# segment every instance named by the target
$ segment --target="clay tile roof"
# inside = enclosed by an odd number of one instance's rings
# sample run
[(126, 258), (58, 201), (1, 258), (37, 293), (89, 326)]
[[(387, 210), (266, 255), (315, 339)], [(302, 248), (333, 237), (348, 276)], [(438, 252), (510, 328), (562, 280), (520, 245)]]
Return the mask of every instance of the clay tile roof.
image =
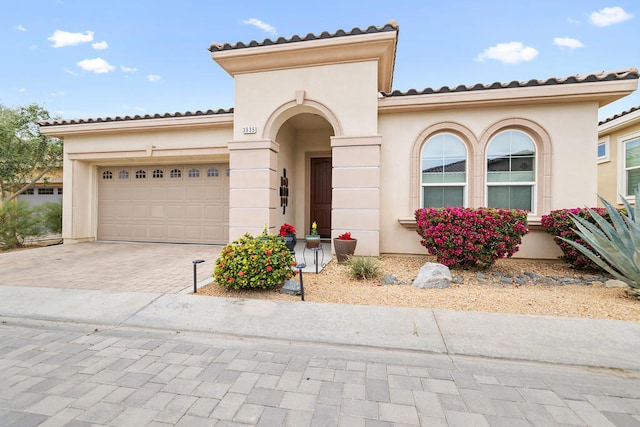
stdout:
[(268, 38), (260, 42), (252, 41), (247, 44), (240, 42), (234, 44), (224, 43), (212, 43), (209, 48), (210, 52), (230, 50), (272, 45), (277, 44), (285, 44), (299, 42), (333, 38), (357, 35), (394, 31), (398, 31), (398, 25), (395, 21), (391, 21), (382, 27), (370, 26), (366, 29), (354, 28), (348, 32), (341, 29), (332, 34), (326, 31), (322, 32), (319, 36), (310, 33), (303, 37), (295, 35), (289, 38), (280, 37), (274, 40)]
[(604, 120), (599, 122), (598, 125), (599, 126), (617, 119), (624, 116), (640, 110), (640, 106), (636, 106), (615, 115)]
[(71, 125), (119, 121), (124, 121), (143, 120), (165, 118), (199, 116), (223, 114), (229, 114), (234, 112), (233, 108), (227, 109), (227, 110), (223, 109), (211, 110), (211, 109), (204, 111), (198, 110), (194, 112), (189, 111), (185, 112), (181, 112), (158, 114), (149, 115), (151, 114), (128, 116), (130, 115), (101, 118), (75, 119), (61, 119), (37, 122), (41, 126)]
[(421, 91), (414, 89), (410, 89), (404, 92), (396, 90), (390, 93), (381, 93), (385, 97), (390, 97), (433, 94), (455, 92), (486, 90), (498, 89), (515, 88), (568, 84), (585, 83), (591, 82), (621, 80), (634, 79), (639, 79), (640, 75), (637, 68), (628, 68), (630, 69), (606, 72), (602, 72), (585, 75), (575, 75), (559, 78), (550, 78), (546, 80), (537, 80), (533, 79), (525, 82), (512, 81), (508, 83), (495, 82), (491, 84), (486, 85), (479, 83), (471, 86), (460, 85), (452, 89), (446, 85), (438, 89), (426, 88)]

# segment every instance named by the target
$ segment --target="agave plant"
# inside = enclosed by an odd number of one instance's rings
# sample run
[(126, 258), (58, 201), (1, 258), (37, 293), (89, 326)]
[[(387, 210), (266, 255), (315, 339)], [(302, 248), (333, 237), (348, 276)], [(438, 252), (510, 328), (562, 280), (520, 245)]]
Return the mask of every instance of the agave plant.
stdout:
[(632, 208), (625, 198), (622, 198), (627, 213), (623, 215), (612, 205), (600, 196), (599, 197), (605, 206), (612, 223), (607, 222), (604, 218), (589, 208), (589, 213), (599, 226), (597, 226), (575, 215), (571, 215), (573, 221), (577, 228), (576, 234), (592, 247), (593, 251), (585, 246), (564, 238), (560, 238), (572, 245), (599, 266), (616, 278), (626, 283), (635, 290), (636, 295), (640, 295), (640, 223), (640, 208), (637, 203), (640, 199), (640, 185), (635, 193), (635, 208)]

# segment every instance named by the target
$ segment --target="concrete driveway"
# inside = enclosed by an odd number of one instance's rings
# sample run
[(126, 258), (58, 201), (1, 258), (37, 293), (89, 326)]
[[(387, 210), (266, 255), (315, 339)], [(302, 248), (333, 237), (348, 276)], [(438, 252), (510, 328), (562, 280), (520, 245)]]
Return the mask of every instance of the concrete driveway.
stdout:
[(0, 253), (0, 285), (15, 286), (33, 286), (78, 289), (165, 293), (174, 293), (193, 288), (193, 260), (202, 258), (206, 262), (198, 265), (197, 281), (201, 282), (210, 277), (213, 272), (215, 261), (223, 246), (203, 245), (96, 242), (50, 246), (6, 253)]

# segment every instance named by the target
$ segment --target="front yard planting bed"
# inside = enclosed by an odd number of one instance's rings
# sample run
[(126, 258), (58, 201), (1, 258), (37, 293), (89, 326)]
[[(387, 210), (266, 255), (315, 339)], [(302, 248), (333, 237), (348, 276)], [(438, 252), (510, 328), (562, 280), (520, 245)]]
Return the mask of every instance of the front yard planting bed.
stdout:
[[(562, 261), (548, 261), (507, 259), (499, 260), (488, 270), (468, 269), (451, 269), (454, 282), (449, 289), (415, 289), (409, 285), (425, 262), (435, 262), (435, 256), (380, 256), (383, 274), (395, 275), (402, 284), (382, 285), (380, 280), (370, 281), (360, 281), (348, 278), (346, 266), (338, 264), (335, 259), (319, 274), (304, 273), (305, 300), (312, 302), (409, 307), (557, 316), (640, 321), (640, 300), (629, 296), (623, 288), (605, 288), (604, 283), (609, 277), (604, 274), (574, 270)], [(267, 291), (228, 291), (222, 286), (213, 283), (198, 290), (198, 295), (207, 296), (246, 298), (257, 298), (288, 301), (300, 301), (299, 297), (281, 294), (278, 289)]]

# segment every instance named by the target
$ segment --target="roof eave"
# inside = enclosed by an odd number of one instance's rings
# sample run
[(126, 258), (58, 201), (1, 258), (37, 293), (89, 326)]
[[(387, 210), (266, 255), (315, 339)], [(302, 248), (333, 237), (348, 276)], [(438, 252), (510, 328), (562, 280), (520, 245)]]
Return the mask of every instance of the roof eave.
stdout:
[(626, 79), (628, 80), (608, 81), (562, 85), (548, 85), (532, 87), (507, 88), (413, 95), (379, 98), (379, 113), (392, 113), (406, 111), (430, 110), (446, 108), (474, 108), (480, 106), (493, 106), (551, 104), (595, 101), (601, 107), (628, 95), (638, 88), (638, 79)]
[(186, 128), (206, 128), (233, 127), (233, 113), (226, 114), (222, 114), (198, 116), (179, 117), (144, 119), (140, 120), (104, 121), (88, 123), (81, 123), (58, 125), (60, 124), (40, 126), (40, 132), (45, 135), (63, 138), (62, 137), (71, 135), (134, 132), (168, 130), (174, 130)]
[(598, 131), (599, 135), (612, 132), (620, 128), (630, 126), (640, 122), (640, 109), (630, 113), (609, 121), (598, 126)]
[(378, 62), (378, 90), (387, 92), (391, 90), (398, 30), (375, 33), (370, 33), (340, 37), (254, 47), (249, 48), (215, 51), (211, 52), (211, 57), (228, 73), (233, 77), (238, 74), (333, 64), (358, 62), (371, 60)]

